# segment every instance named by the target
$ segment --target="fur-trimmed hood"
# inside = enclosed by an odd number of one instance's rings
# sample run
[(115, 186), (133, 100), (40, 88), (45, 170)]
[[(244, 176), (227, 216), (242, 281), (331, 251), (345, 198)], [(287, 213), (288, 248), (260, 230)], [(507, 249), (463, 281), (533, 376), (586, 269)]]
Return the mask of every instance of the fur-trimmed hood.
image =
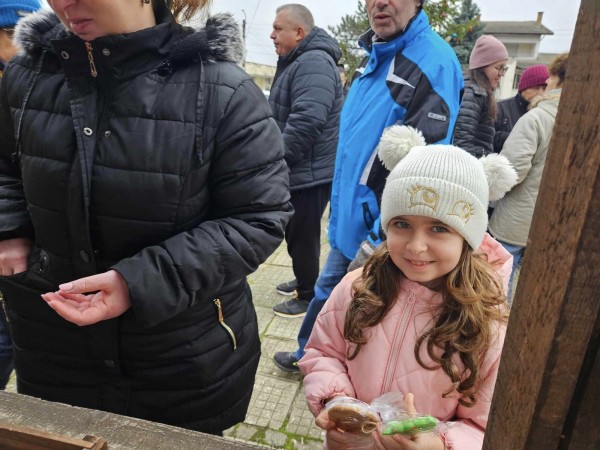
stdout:
[(537, 107), (542, 103), (547, 101), (551, 101), (558, 104), (559, 99), (560, 101), (561, 90), (556, 89), (551, 91), (547, 92), (542, 95), (535, 97), (530, 104), (528, 109), (531, 110)]
[[(239, 25), (230, 13), (222, 13), (209, 17), (203, 27), (196, 30), (181, 26), (182, 38), (173, 49), (169, 58), (174, 66), (181, 65), (185, 62), (195, 61), (199, 58), (205, 61), (227, 61), (239, 64), (244, 60), (245, 52)], [(69, 38), (74, 35), (62, 23), (53, 11), (43, 9), (22, 19), (16, 29), (14, 42), (23, 54), (32, 54), (43, 50), (49, 53), (55, 53), (51, 41)], [(172, 21), (172, 17), (165, 17), (160, 23)]]

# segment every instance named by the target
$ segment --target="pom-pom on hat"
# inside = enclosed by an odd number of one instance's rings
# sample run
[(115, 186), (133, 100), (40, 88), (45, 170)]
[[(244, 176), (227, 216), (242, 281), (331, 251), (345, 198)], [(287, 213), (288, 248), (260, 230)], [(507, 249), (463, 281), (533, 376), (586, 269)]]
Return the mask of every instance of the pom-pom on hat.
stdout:
[(469, 62), (469, 69), (475, 69), (485, 67), (499, 61), (508, 59), (508, 53), (506, 48), (502, 42), (493, 36), (489, 35), (482, 35), (477, 40), (470, 55)]
[(39, 0), (0, 0), (0, 28), (12, 28), (17, 24), (19, 20), (27, 15), (40, 9), (41, 5)]
[(524, 90), (532, 87), (541, 86), (547, 86), (547, 81), (550, 75), (548, 69), (546, 65), (541, 64), (531, 66), (525, 69), (522, 74), (518, 86), (518, 92), (522, 92)]
[(463, 236), (472, 249), (477, 249), (483, 240), (488, 224), (487, 210), (489, 201), (498, 200), (516, 184), (517, 174), (507, 159), (499, 154), (491, 154), (480, 159), (457, 147), (450, 145), (426, 145), (420, 132), (411, 127), (395, 125), (385, 130), (378, 147), (379, 157), (391, 172), (387, 179), (381, 201), (381, 224), (386, 232), (390, 221), (396, 216), (416, 215), (425, 216), (437, 219), (451, 227)]

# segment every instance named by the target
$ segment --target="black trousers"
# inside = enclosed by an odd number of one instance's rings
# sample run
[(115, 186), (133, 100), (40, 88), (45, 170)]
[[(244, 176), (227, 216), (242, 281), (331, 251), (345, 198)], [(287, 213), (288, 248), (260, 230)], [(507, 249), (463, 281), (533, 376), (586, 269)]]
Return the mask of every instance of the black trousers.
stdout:
[(296, 210), (286, 229), (285, 236), (289, 255), (292, 259), (293, 272), (298, 283), (298, 298), (310, 301), (314, 296), (314, 288), (319, 272), (321, 218), (331, 196), (331, 183), (292, 191), (290, 202)]

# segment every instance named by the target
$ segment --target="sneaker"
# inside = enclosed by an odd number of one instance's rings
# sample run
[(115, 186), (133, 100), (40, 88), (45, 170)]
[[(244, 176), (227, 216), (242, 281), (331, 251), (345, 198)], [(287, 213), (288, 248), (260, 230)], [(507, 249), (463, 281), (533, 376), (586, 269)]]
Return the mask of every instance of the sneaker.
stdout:
[(273, 359), (275, 363), (278, 368), (285, 372), (292, 373), (299, 373), (298, 361), (296, 357), (295, 352), (276, 352)]
[(282, 283), (276, 286), (276, 289), (278, 293), (289, 296), (294, 295), (294, 293), (298, 285), (296, 280), (294, 278), (294, 280), (287, 282)]
[(300, 318), (305, 316), (310, 302), (309, 300), (298, 299), (297, 294), (294, 298), (276, 305), (273, 309), (275, 315), (282, 317), (289, 318)]

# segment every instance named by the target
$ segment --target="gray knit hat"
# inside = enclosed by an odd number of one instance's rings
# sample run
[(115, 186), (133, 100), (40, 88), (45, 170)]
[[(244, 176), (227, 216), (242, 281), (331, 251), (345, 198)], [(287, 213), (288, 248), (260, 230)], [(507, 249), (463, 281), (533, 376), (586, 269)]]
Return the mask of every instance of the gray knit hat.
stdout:
[(387, 179), (382, 197), (381, 210), (381, 226), (387, 231), (390, 220), (401, 215), (419, 215), (435, 218), (448, 225), (461, 234), (473, 249), (477, 249), (483, 240), (488, 224), (487, 210), (489, 201), (499, 199), (516, 184), (517, 174), (507, 159), (497, 154), (491, 154), (480, 159), (457, 147), (450, 145), (426, 145), (421, 133), (412, 127), (394, 125), (385, 130), (378, 147), (379, 157), (391, 172)]

